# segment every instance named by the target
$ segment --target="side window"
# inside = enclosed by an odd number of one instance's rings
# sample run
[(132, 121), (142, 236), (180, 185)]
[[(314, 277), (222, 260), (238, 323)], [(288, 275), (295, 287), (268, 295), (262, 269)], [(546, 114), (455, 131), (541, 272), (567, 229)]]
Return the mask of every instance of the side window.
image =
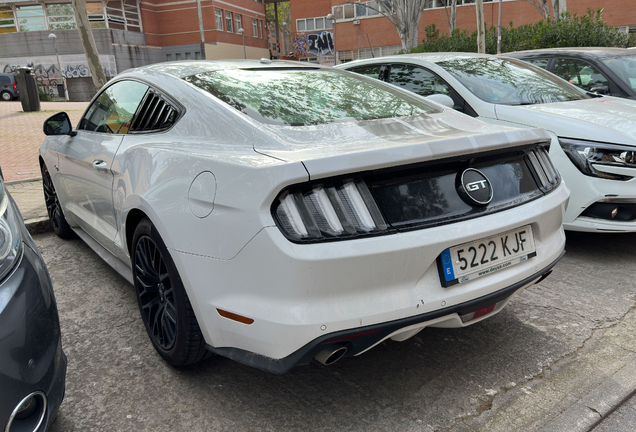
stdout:
[(554, 73), (564, 79), (575, 85), (589, 92), (592, 88), (599, 87), (610, 86), (610, 82), (602, 75), (600, 71), (590, 64), (582, 60), (561, 58), (555, 61)]
[(402, 87), (407, 90), (411, 91), (422, 96), (428, 96), (434, 94), (444, 94), (450, 96), (451, 92), (448, 85), (436, 75), (420, 67), (409, 65), (397, 64), (393, 64), (390, 71), (389, 82), (394, 85)]
[(352, 73), (353, 72), (373, 78), (378, 79), (379, 79), (380, 71), (382, 67), (382, 65), (371, 65), (367, 66), (363, 66), (349, 69)]
[(11, 84), (11, 81), (9, 77), (8, 76), (4, 76), (0, 75), (0, 84), (7, 85)]
[(122, 81), (112, 85), (102, 92), (89, 108), (80, 122), (78, 129), (103, 133), (126, 134), (128, 132), (132, 118), (145, 94), (148, 89), (147, 85), (134, 81)]
[(533, 58), (531, 59), (522, 59), (525, 61), (543, 69), (547, 70), (548, 62), (549, 64), (549, 59), (541, 58)]

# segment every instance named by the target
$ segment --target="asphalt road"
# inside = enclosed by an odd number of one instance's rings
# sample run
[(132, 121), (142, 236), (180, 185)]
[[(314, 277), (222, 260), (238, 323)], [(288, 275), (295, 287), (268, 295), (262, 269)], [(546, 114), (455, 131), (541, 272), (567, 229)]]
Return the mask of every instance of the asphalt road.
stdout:
[[(35, 236), (53, 279), (61, 320), (64, 349), (69, 359), (66, 396), (52, 432), (87, 431), (334, 431), (450, 431), (497, 430), (495, 419), (504, 409), (532, 393), (534, 387), (550, 378), (552, 371), (567, 371), (567, 364), (590, 348), (601, 335), (614, 330), (633, 310), (636, 302), (634, 257), (636, 253), (636, 235), (568, 234), (567, 253), (548, 279), (516, 295), (500, 314), (465, 329), (426, 329), (406, 342), (387, 342), (359, 357), (344, 359), (328, 368), (317, 363), (300, 367), (283, 376), (272, 375), (217, 356), (192, 367), (177, 369), (168, 366), (153, 350), (139, 316), (133, 289), (79, 240), (64, 241), (51, 234)], [(594, 372), (584, 376), (567, 377), (568, 382), (582, 381), (573, 393), (603, 380), (603, 373)], [(522, 427), (504, 423), (502, 430), (538, 430), (546, 422), (529, 414)], [(613, 346), (602, 350), (610, 363), (612, 353), (622, 357), (634, 355), (629, 349)], [(546, 409), (561, 412), (567, 404), (568, 395), (560, 397)]]

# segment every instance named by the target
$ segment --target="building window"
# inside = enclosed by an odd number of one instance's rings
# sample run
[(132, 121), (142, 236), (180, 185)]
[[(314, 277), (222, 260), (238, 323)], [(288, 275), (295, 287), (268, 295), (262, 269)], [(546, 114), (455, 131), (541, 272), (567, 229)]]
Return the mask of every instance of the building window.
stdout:
[(65, 4), (45, 4), (48, 27), (51, 30), (55, 30), (76, 29), (74, 13), (72, 5), (67, 3)]
[(11, 7), (0, 7), (0, 33), (7, 33), (18, 32), (15, 24), (15, 17), (13, 11)]
[(258, 37), (258, 20), (256, 19), (252, 19), (252, 23), (253, 37)]
[(128, 31), (141, 32), (140, 10), (138, 8), (138, 4), (137, 0), (122, 0), (123, 8), (123, 14), (126, 21), (126, 30)]
[(226, 27), (226, 31), (231, 32), (233, 32), (232, 15), (232, 13), (231, 12), (227, 12), (225, 13)]
[(265, 35), (264, 28), (264, 22), (265, 21), (261, 20), (258, 22), (260, 23), (259, 28), (259, 36), (260, 38), (264, 38), (264, 33)]
[(19, 29), (21, 32), (34, 31), (40, 31), (47, 30), (45, 21), (43, 5), (36, 5), (34, 6), (16, 6), (16, 14), (19, 24)]
[(200, 58), (200, 52), (196, 52), (194, 53), (195, 55), (195, 60), (199, 60)]
[(91, 28), (106, 28), (106, 23), (103, 4), (100, 2), (87, 2), (86, 5), (88, 17), (90, 24)]
[[(347, 19), (351, 19), (369, 16), (374, 16), (379, 14), (379, 12), (364, 6), (367, 5), (379, 10), (382, 6), (380, 1), (375, 0), (373, 1), (361, 2), (353, 4), (348, 4), (332, 7), (332, 13), (337, 20)], [(458, 5), (461, 4), (461, 0), (458, 0)], [(432, 7), (432, 5), (428, 7)]]
[(222, 10), (216, 9), (215, 8), (215, 12), (216, 28), (218, 30), (223, 30), (223, 14)]
[(236, 32), (239, 32), (240, 29), (242, 29), (242, 22), (241, 15), (237, 14), (235, 14), (236, 28)]
[(316, 18), (312, 18), (300, 19), (296, 20), (296, 27), (298, 32), (318, 30), (331, 29), (332, 25), (331, 21), (324, 17), (318, 17)]
[(187, 60), (191, 59), (191, 54), (190, 52), (186, 52), (185, 55), (185, 59)]
[(122, 9), (121, 1), (111, 1), (106, 1), (106, 15), (109, 28), (122, 30), (126, 30), (126, 20)]
[(172, 54), (166, 54), (166, 61), (171, 61), (172, 59)]
[(175, 53), (175, 60), (181, 60), (181, 53)]

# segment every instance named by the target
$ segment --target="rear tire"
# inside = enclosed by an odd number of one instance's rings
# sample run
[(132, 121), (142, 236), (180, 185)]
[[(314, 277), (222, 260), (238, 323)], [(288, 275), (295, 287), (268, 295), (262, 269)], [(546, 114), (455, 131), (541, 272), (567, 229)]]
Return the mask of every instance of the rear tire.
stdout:
[(145, 218), (136, 227), (132, 242), (131, 257), (135, 290), (142, 319), (154, 348), (172, 366), (184, 366), (198, 362), (212, 355), (205, 347), (205, 341), (180, 277), (168, 250), (156, 229), (149, 219)]
[(12, 101), (13, 99), (13, 95), (8, 91), (2, 91), (4, 92), (0, 93), (0, 98), (4, 101)]
[(45, 201), (45, 203), (50, 222), (54, 232), (61, 238), (66, 239), (74, 238), (75, 234), (67, 222), (63, 214), (53, 183), (46, 165), (43, 164), (41, 168)]

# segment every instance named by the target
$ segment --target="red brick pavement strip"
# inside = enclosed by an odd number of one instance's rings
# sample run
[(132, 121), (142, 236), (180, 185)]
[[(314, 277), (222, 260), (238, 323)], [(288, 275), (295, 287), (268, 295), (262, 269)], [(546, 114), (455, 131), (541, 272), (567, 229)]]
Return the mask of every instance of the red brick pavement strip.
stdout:
[(88, 102), (42, 102), (40, 112), (23, 112), (20, 101), (0, 102), (0, 165), (6, 181), (19, 180), (26, 180), (41, 177), (38, 160), (38, 150), (45, 137), (43, 130), (43, 122), (49, 117), (57, 112), (64, 111), (68, 113), (73, 125), (76, 125), (87, 106)]

